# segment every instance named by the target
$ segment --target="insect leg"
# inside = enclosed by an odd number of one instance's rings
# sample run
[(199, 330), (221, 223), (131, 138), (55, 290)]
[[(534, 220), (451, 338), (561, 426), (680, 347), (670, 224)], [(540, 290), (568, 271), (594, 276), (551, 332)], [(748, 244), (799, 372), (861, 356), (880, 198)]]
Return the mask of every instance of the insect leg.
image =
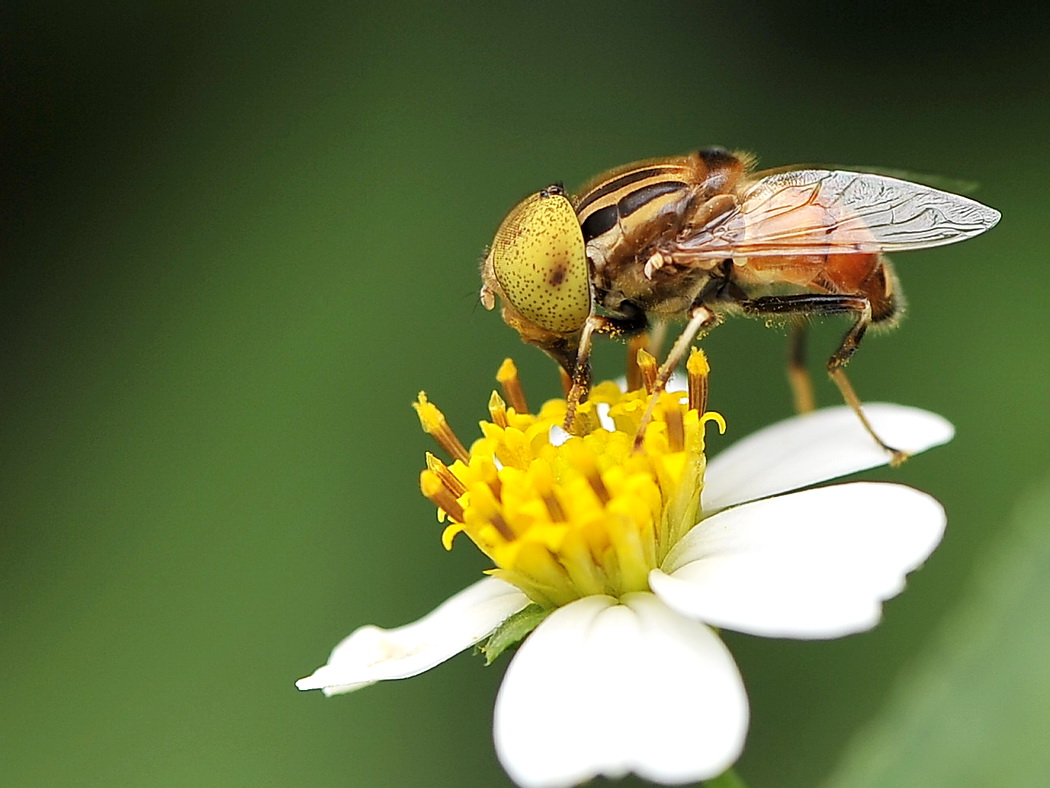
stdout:
[(791, 330), (789, 346), (788, 371), (789, 382), (793, 393), (796, 412), (802, 413), (812, 411), (815, 405), (812, 383), (806, 363), (806, 344), (808, 325), (804, 318), (796, 317), (791, 320)]
[(571, 433), (576, 411), (579, 404), (587, 399), (591, 382), (590, 356), (593, 336), (596, 333), (614, 336), (634, 335), (645, 330), (647, 323), (644, 311), (625, 303), (623, 316), (606, 316), (592, 315), (587, 318), (582, 331), (571, 375), (571, 385), (566, 398), (567, 408), (564, 429)]
[(696, 337), (702, 330), (710, 328), (718, 322), (717, 314), (706, 306), (701, 304), (692, 308), (689, 321), (685, 328), (676, 340), (663, 364), (659, 369), (647, 407), (640, 422), (634, 445), (635, 452), (641, 449), (645, 430), (651, 419), (658, 396), (664, 389), (674, 370), (684, 357)]
[(571, 384), (566, 399), (567, 407), (564, 428), (567, 432), (571, 432), (576, 410), (579, 403), (586, 400), (589, 393), (591, 381), (590, 355), (592, 344), (592, 338), (597, 323), (601, 318), (592, 314), (585, 322), (582, 332), (571, 374)]
[(763, 297), (743, 302), (741, 306), (746, 313), (759, 316), (854, 314), (855, 321), (836, 350), (827, 361), (828, 374), (839, 390), (844, 400), (857, 415), (865, 429), (880, 446), (891, 454), (891, 465), (897, 466), (907, 458), (907, 454), (886, 444), (877, 434), (862, 410), (861, 403), (843, 368), (856, 350), (872, 320), (871, 304), (867, 298), (860, 296), (833, 294), (803, 294)]

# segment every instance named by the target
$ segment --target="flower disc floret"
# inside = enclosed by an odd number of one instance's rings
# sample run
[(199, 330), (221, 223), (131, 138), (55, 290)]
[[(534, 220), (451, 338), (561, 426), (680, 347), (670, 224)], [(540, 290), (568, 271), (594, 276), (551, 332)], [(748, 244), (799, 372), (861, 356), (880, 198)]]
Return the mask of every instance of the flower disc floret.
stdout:
[[(448, 548), (457, 534), (464, 533), (496, 564), (491, 573), (522, 589), (535, 603), (554, 608), (581, 597), (602, 593), (617, 598), (629, 592), (648, 590), (648, 577), (678, 540), (698, 521), (705, 465), (704, 426), (711, 420), (725, 427), (719, 414), (703, 412), (703, 399), (683, 392), (651, 393), (644, 388), (623, 393), (615, 383), (602, 383), (576, 411), (571, 435), (562, 429), (568, 408), (564, 399), (548, 400), (536, 414), (519, 411), (494, 392), (489, 407), (491, 420), (480, 422), (482, 436), (463, 452), (447, 446), (455, 461), (448, 467), (432, 456), (420, 479), (423, 492), (437, 504), (450, 522), (442, 539)], [(439, 435), (448, 425), (422, 393), (416, 406), (425, 429), (446, 444)], [(506, 391), (515, 391), (517, 373), (506, 362), (499, 375)], [(706, 364), (694, 360), (689, 367), (706, 377)], [(699, 383), (690, 389), (707, 391)]]

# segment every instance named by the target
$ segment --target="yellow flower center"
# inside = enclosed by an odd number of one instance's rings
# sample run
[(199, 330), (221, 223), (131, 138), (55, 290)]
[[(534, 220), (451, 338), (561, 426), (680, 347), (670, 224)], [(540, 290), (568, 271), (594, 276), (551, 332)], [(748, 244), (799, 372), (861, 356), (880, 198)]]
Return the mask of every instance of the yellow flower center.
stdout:
[(594, 593), (615, 596), (647, 589), (649, 571), (659, 566), (673, 545), (697, 522), (705, 466), (704, 425), (713, 420), (724, 430), (724, 422), (719, 414), (705, 411), (708, 363), (695, 349), (687, 365), (690, 391), (652, 393), (656, 362), (642, 350), (637, 360), (644, 386), (624, 393), (612, 381), (595, 386), (588, 401), (578, 407), (571, 435), (561, 429), (567, 410), (565, 399), (548, 400), (536, 414), (529, 412), (514, 366), (506, 360), (497, 377), (511, 406), (494, 391), (489, 403), (490, 421), (480, 422), (482, 436), (466, 451), (439, 411), (421, 392), (416, 407), (424, 428), (453, 456), (449, 466), (429, 453), (420, 488), (450, 521), (442, 537), (447, 550), (457, 534), (464, 533), (496, 564), (491, 573), (519, 587), (535, 602), (551, 608)]

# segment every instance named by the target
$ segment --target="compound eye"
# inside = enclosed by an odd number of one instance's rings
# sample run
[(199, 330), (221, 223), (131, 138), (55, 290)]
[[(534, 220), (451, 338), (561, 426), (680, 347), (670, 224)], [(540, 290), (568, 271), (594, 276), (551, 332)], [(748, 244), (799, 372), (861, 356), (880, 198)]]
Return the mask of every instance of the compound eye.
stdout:
[(500, 226), (489, 254), (489, 262), (506, 299), (525, 319), (550, 332), (568, 333), (580, 330), (591, 312), (590, 278), (585, 245), (580, 225), (571, 203), (561, 188), (554, 186), (530, 196), (513, 209)]

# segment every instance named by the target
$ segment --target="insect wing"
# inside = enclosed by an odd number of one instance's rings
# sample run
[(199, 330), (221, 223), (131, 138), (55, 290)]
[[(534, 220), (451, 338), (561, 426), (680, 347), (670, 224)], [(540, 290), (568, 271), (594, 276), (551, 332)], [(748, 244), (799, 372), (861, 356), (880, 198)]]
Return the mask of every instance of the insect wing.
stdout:
[(676, 241), (670, 251), (677, 258), (720, 258), (843, 253), (892, 252), (945, 245), (976, 236), (998, 223), (1001, 213), (971, 199), (915, 183), (881, 175), (834, 170), (806, 169), (775, 173), (762, 178), (744, 192), (738, 207), (689, 237)]

